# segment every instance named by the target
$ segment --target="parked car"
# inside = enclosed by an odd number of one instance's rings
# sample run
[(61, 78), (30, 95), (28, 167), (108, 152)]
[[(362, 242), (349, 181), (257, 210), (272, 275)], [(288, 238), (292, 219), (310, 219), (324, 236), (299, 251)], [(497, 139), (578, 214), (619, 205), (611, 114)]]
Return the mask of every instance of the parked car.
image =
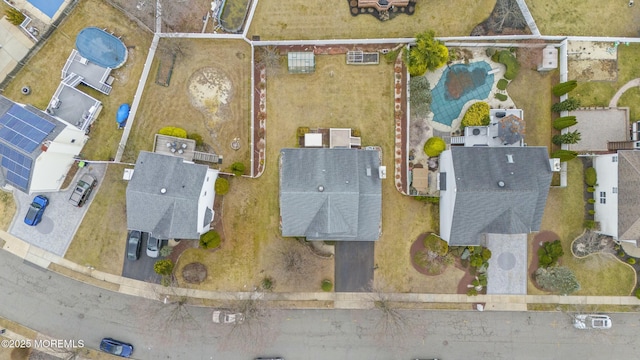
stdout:
[(574, 316), (573, 324), (575, 328), (580, 329), (610, 329), (612, 326), (612, 322), (609, 316), (605, 315), (597, 314), (580, 314)]
[(229, 310), (224, 309), (222, 310), (215, 310), (213, 313), (212, 319), (214, 323), (233, 324), (240, 324), (244, 322), (244, 313), (236, 313)]
[(139, 259), (141, 250), (141, 232), (136, 230), (131, 230), (128, 235), (127, 244), (127, 260), (135, 260)]
[(285, 360), (281, 357), (258, 357), (256, 358), (254, 359), (256, 360)]
[(41, 222), (44, 212), (49, 203), (48, 198), (42, 195), (37, 195), (33, 200), (29, 208), (24, 220), (25, 224), (32, 226), (35, 226)]
[(154, 237), (150, 234), (149, 234), (147, 242), (146, 253), (150, 258), (156, 258), (159, 256), (159, 252), (161, 245), (161, 240)]
[(117, 340), (110, 338), (102, 338), (100, 345), (100, 350), (101, 350), (110, 354), (115, 355), (122, 357), (129, 358), (132, 354), (135, 348), (130, 344)]
[(97, 179), (93, 175), (89, 174), (84, 174), (77, 183), (69, 199), (70, 203), (78, 207), (82, 207), (88, 199), (97, 183)]

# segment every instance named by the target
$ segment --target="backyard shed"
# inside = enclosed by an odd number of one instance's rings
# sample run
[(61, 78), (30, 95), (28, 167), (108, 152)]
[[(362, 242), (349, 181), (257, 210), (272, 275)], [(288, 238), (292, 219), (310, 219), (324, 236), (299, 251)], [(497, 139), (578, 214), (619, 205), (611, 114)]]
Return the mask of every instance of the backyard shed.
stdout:
[(312, 73), (315, 71), (315, 56), (313, 52), (288, 52), (288, 71), (293, 74)]

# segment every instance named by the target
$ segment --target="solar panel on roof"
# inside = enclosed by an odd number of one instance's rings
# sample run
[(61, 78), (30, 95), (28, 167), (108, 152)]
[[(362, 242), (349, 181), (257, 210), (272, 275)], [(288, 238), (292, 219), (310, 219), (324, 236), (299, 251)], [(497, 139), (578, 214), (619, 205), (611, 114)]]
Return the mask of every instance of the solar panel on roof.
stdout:
[(55, 127), (56, 125), (27, 110), (16, 104), (14, 104), (5, 114), (0, 117), (0, 124), (5, 125), (0, 130), (0, 138), (17, 147), (28, 152), (35, 150)]
[(2, 154), (2, 158), (0, 165), (7, 170), (7, 174), (6, 178), (8, 182), (26, 191), (28, 184), (33, 160), (29, 157), (15, 150), (10, 148), (4, 144), (0, 144), (0, 154)]

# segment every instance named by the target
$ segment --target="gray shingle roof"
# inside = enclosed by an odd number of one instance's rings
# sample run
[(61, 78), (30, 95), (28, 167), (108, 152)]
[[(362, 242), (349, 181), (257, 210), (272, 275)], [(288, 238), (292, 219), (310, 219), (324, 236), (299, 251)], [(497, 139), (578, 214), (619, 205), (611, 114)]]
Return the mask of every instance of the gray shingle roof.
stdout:
[[(199, 239), (198, 226), (198, 202), (207, 171), (207, 166), (183, 162), (183, 158), (147, 152), (140, 152), (135, 167), (135, 171), (126, 189), (127, 217), (127, 225), (129, 229), (151, 232), (155, 237), (163, 239)], [(166, 189), (165, 194), (161, 193), (161, 189)]]
[(618, 193), (624, 196), (618, 196), (618, 239), (633, 240), (640, 240), (640, 190), (640, 158), (640, 151), (632, 150), (628, 151), (618, 151)]
[[(457, 189), (449, 245), (480, 245), (481, 234), (487, 233), (504, 234), (513, 234), (526, 233), (539, 230), (552, 176), (546, 147), (451, 147)], [(514, 159), (510, 164), (509, 158)]]
[[(298, 236), (313, 240), (371, 241), (379, 239), (381, 222), (381, 180), (378, 176), (378, 169), (381, 165), (379, 151), (348, 149), (319, 149), (301, 148), (281, 150), (280, 185), (280, 211), (283, 236)], [(370, 176), (366, 175), (370, 168)]]

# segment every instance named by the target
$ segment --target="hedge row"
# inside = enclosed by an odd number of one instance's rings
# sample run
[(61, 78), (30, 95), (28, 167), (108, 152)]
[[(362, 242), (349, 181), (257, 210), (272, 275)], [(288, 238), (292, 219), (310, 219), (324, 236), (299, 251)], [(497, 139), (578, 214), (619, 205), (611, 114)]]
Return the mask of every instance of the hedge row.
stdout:
[(553, 94), (558, 97), (568, 93), (577, 87), (577, 81), (575, 80), (571, 80), (566, 82), (560, 83), (554, 86), (552, 90)]
[(563, 129), (574, 125), (578, 123), (575, 116), (566, 116), (564, 117), (560, 117), (554, 120), (553, 125), (554, 128), (558, 130), (562, 130)]

